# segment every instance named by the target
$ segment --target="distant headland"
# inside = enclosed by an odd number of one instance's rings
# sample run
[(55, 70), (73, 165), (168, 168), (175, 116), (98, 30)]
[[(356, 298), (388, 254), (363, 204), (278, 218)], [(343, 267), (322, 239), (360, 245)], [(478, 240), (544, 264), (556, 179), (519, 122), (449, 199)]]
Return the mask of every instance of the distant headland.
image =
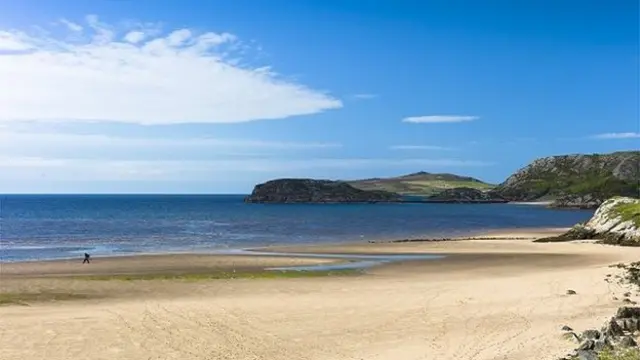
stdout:
[(272, 180), (256, 185), (252, 193), (246, 197), (245, 202), (254, 203), (462, 203), (549, 202), (552, 207), (583, 208), (596, 208), (607, 199), (616, 196), (625, 196), (636, 197), (640, 196), (640, 151), (627, 151), (604, 154), (579, 154), (556, 156), (541, 158), (518, 170), (499, 185), (490, 184), (471, 177), (445, 173), (436, 174), (422, 171), (402, 176), (389, 178), (377, 178), (347, 181), (336, 180), (300, 179), (285, 178)]

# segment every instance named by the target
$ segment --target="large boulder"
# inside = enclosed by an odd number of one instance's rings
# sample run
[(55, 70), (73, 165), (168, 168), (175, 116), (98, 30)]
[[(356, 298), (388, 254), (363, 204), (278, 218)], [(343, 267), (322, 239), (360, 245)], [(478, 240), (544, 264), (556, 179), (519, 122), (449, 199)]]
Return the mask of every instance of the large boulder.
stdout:
[[(564, 333), (579, 341), (579, 345), (573, 353), (562, 359), (581, 360), (616, 359), (637, 359), (640, 354), (635, 336), (637, 329), (637, 325), (640, 321), (640, 308), (635, 307), (633, 308), (623, 307), (619, 309), (617, 314), (605, 323), (601, 330), (591, 329), (584, 331), (581, 336), (569, 329)], [(613, 354), (620, 356), (618, 357), (608, 357)], [(606, 354), (610, 355), (605, 357)]]
[(579, 224), (560, 236), (538, 239), (537, 242), (543, 242), (566, 241), (588, 239), (601, 239), (605, 243), (632, 246), (640, 246), (640, 199), (625, 197), (616, 197), (608, 200), (600, 205), (590, 220), (584, 224)]
[(251, 195), (245, 197), (245, 202), (254, 203), (355, 203), (396, 202), (401, 200), (401, 196), (394, 193), (383, 191), (367, 191), (356, 188), (342, 181), (338, 181), (307, 179), (275, 179), (262, 184), (256, 185)]

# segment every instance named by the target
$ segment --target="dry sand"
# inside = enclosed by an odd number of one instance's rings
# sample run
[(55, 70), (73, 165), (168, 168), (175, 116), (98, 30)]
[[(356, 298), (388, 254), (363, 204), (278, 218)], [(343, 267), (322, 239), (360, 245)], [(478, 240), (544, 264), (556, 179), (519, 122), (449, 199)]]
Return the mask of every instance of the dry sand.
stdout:
[[(362, 276), (266, 279), (107, 281), (85, 280), (61, 275), (170, 272), (179, 273), (205, 272), (233, 267), (251, 270), (266, 266), (297, 264), (320, 260), (192, 255), (154, 256), (98, 260), (88, 266), (67, 262), (51, 262), (3, 265), (0, 292), (33, 291), (63, 291), (87, 294), (89, 299), (52, 302), (35, 302), (27, 306), (0, 306), (0, 360), (43, 359), (154, 359), (377, 360), (452, 359), (461, 360), (518, 359), (552, 359), (576, 346), (562, 338), (560, 328), (565, 324), (578, 329), (599, 326), (622, 304), (612, 298), (628, 290), (604, 281), (606, 275), (620, 273), (609, 264), (640, 260), (640, 248), (624, 248), (585, 243), (541, 244), (507, 238), (536, 237), (542, 235), (532, 230), (517, 233), (484, 234), (501, 239), (487, 240), (344, 245), (292, 249), (296, 251), (435, 253), (451, 254), (446, 259), (392, 264), (372, 269)], [(566, 295), (568, 289), (574, 289), (578, 295)]]

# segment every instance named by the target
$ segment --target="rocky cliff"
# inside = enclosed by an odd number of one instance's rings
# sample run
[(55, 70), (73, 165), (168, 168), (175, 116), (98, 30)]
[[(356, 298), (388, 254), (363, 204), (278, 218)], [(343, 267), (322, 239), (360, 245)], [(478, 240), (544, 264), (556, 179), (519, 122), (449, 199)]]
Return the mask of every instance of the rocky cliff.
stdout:
[(356, 188), (344, 182), (337, 181), (306, 179), (275, 179), (262, 184), (256, 185), (251, 195), (245, 198), (245, 202), (254, 203), (339, 203), (392, 202), (401, 200), (401, 196), (394, 193), (383, 191), (367, 191)]
[(515, 201), (555, 200), (553, 206), (587, 208), (596, 208), (605, 200), (614, 196), (638, 196), (640, 192), (640, 151), (628, 151), (606, 154), (554, 156), (539, 159), (514, 173), (495, 189), (498, 194), (506, 199)]
[(458, 188), (448, 189), (427, 198), (426, 201), (431, 202), (454, 203), (503, 203), (508, 201), (492, 191), (481, 191), (477, 189), (462, 187)]
[(545, 242), (566, 241), (586, 239), (601, 239), (604, 243), (631, 246), (640, 246), (640, 199), (624, 197), (616, 197), (603, 202), (588, 222), (584, 224), (578, 224), (566, 233), (556, 237), (544, 238), (535, 241), (539, 242)]

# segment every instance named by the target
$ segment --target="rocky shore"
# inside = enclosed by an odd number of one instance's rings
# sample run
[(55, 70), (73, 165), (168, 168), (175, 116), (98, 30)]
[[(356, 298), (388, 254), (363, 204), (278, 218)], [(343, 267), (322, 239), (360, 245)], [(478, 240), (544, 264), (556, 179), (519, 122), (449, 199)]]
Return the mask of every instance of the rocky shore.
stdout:
[(640, 199), (624, 197), (615, 197), (604, 202), (596, 211), (592, 218), (587, 222), (583, 224), (578, 224), (573, 227), (567, 232), (558, 236), (544, 238), (536, 240), (538, 242), (556, 242), (591, 239), (597, 239), (604, 243), (609, 244), (628, 246), (640, 246)]
[[(613, 317), (606, 321), (600, 329), (588, 329), (578, 333), (569, 326), (565, 325), (562, 329), (564, 336), (578, 344), (574, 351), (559, 359), (562, 360), (640, 360), (640, 347), (637, 343), (640, 339), (640, 307), (632, 306), (637, 303), (631, 298), (640, 294), (640, 261), (629, 265), (621, 264), (613, 266), (624, 270), (625, 276), (614, 276), (610, 274), (603, 280), (610, 283), (615, 282), (625, 292), (619, 296), (623, 299), (616, 296), (614, 300), (622, 301), (625, 305), (618, 308), (617, 312)], [(578, 295), (574, 290), (567, 290), (569, 295)]]

